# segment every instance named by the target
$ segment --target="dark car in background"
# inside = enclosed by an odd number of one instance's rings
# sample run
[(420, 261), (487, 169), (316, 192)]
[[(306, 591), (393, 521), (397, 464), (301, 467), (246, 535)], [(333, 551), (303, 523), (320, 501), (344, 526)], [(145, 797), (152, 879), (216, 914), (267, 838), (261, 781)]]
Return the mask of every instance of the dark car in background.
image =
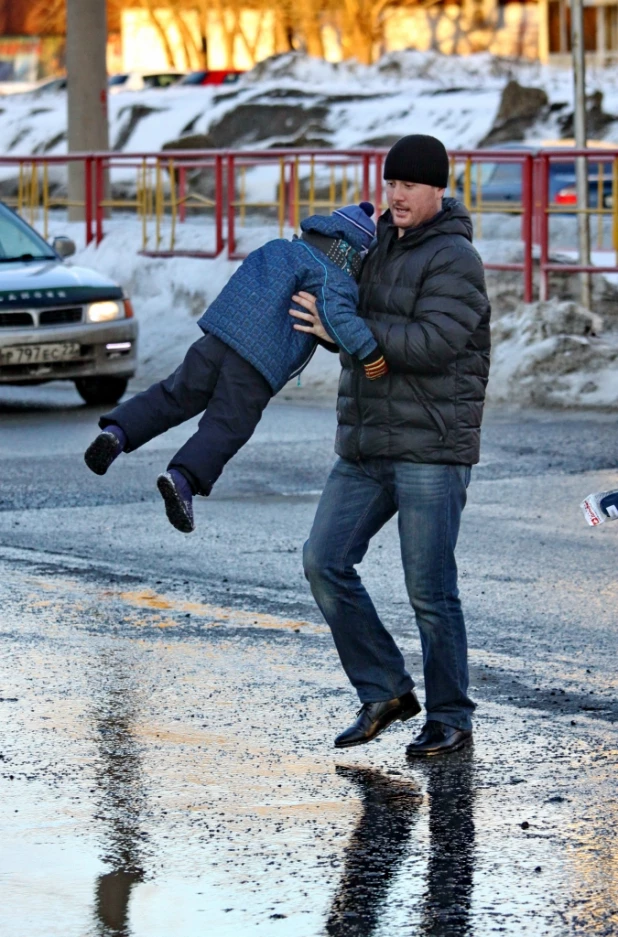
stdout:
[[(164, 89), (176, 84), (185, 76), (185, 72), (172, 71), (151, 73), (131, 72), (113, 74), (108, 77), (108, 87), (111, 93), (116, 93), (120, 91), (136, 91), (155, 88)], [(67, 91), (67, 76), (63, 76), (39, 82), (32, 90), (37, 95)]]
[(54, 380), (73, 380), (80, 395), (89, 404), (113, 404), (120, 399), (136, 369), (138, 328), (129, 299), (115, 282), (89, 268), (65, 265), (64, 259), (74, 253), (76, 245), (68, 238), (55, 238), (51, 246), (10, 208), (0, 202), (0, 385), (40, 384)]
[(185, 72), (172, 71), (151, 73), (133, 72), (120, 73), (109, 76), (108, 81), (108, 86), (111, 93), (116, 93), (120, 91), (138, 91), (148, 89), (163, 89), (179, 83), (185, 76)]
[(178, 84), (183, 86), (222, 85), (232, 84), (238, 81), (240, 77), (245, 72), (238, 70), (227, 69), (223, 70), (208, 70), (194, 71), (184, 76)]
[[(481, 202), (490, 204), (497, 209), (502, 202), (506, 206), (522, 202), (522, 163), (488, 161), (472, 164), (470, 180), (470, 201), (473, 208)], [(549, 163), (549, 202), (556, 206), (575, 207), (577, 203), (575, 160), (568, 157), (568, 147), (564, 147), (565, 151), (564, 159), (553, 157)], [(590, 208), (612, 208), (612, 162), (600, 163), (589, 159), (588, 166), (588, 204)], [(541, 147), (507, 144), (495, 149), (537, 154)], [(463, 200), (465, 195), (464, 174), (463, 168), (457, 175), (457, 197)], [(548, 144), (544, 144), (543, 148), (553, 148)]]

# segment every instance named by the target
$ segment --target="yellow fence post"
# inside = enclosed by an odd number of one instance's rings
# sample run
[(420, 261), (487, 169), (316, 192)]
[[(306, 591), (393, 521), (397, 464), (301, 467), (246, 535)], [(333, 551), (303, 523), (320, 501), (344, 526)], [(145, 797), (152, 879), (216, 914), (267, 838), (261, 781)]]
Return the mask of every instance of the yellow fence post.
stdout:
[(17, 204), (17, 208), (18, 214), (22, 214), (23, 209), (24, 193), (24, 181), (23, 162), (20, 160), (19, 167), (18, 189)]
[(476, 164), (476, 199), (477, 211), (476, 215), (477, 219), (477, 226), (476, 237), (481, 238), (482, 236), (482, 176), (481, 172), (482, 168), (482, 164), (480, 162)]
[(36, 164), (33, 160), (32, 167), (30, 185), (30, 224), (34, 226), (35, 222), (35, 214), (38, 207), (38, 173)]
[(155, 174), (155, 237), (156, 249), (159, 250), (161, 239), (161, 221), (164, 210), (164, 203), (162, 186), (161, 163), (159, 156), (156, 157)]
[(176, 182), (174, 161), (170, 157), (168, 164), (170, 183), (170, 204), (171, 218), (170, 241), (170, 250), (173, 251), (175, 247), (175, 237), (177, 213)]
[(598, 220), (597, 233), (597, 247), (602, 250), (603, 244), (604, 203), (603, 195), (604, 193), (604, 165), (601, 160), (598, 165), (597, 205), (598, 212), (597, 215)]
[(240, 225), (244, 227), (246, 214), (246, 167), (243, 165), (240, 166), (240, 219)]
[(48, 220), (49, 208), (49, 191), (48, 168), (47, 162), (43, 162), (43, 237), (47, 240), (49, 232)]
[(141, 177), (141, 189), (139, 189), (139, 196), (140, 210), (142, 218), (142, 249), (145, 250), (148, 242), (147, 221), (147, 171), (146, 158), (142, 158)]
[(299, 156), (296, 156), (295, 161), (294, 190), (294, 224), (295, 230), (298, 230), (300, 222), (300, 161)]
[(315, 157), (312, 153), (310, 161), (309, 190), (309, 214), (314, 215), (315, 187)]
[(450, 185), (451, 197), (455, 197), (456, 193), (456, 160), (454, 154), (450, 160)]
[(616, 266), (618, 266), (618, 156), (614, 160), (612, 175), (612, 245), (616, 253)]
[(464, 171), (464, 205), (470, 212), (471, 208), (471, 160), (469, 156), (466, 159)]
[(280, 173), (279, 196), (279, 203), (278, 207), (279, 213), (279, 235), (282, 239), (284, 233), (285, 219), (285, 193), (286, 189), (285, 168), (285, 162), (284, 157), (280, 157)]

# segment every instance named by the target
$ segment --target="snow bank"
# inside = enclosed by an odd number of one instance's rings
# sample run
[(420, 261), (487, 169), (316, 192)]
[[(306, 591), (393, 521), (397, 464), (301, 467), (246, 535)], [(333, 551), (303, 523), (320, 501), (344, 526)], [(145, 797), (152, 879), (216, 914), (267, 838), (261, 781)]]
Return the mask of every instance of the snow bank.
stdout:
[[(349, 148), (412, 132), (437, 133), (450, 148), (474, 147), (490, 131), (505, 84), (513, 78), (522, 84), (543, 87), (549, 98), (548, 117), (530, 132), (534, 139), (560, 136), (559, 119), (573, 104), (573, 87), (570, 69), (497, 57), (484, 53), (463, 57), (408, 50), (389, 54), (371, 67), (352, 62), (332, 64), (294, 52), (263, 61), (232, 87), (177, 87), (120, 93), (109, 97), (110, 147), (125, 152), (158, 151), (165, 143), (187, 135), (205, 135), (239, 106), (289, 104), (302, 109), (319, 105), (326, 111), (319, 131), (328, 147)], [(61, 154), (66, 152), (66, 92), (38, 91), (0, 97), (0, 154)], [(612, 67), (591, 67), (588, 72), (588, 88), (603, 90), (605, 111), (618, 114), (618, 71)], [(606, 127), (605, 139), (618, 141), (618, 120)], [(267, 149), (276, 140), (264, 135), (252, 145)], [(12, 170), (3, 169), (0, 178), (7, 178)]]
[(594, 407), (616, 407), (618, 403), (618, 331), (603, 332), (603, 319), (596, 314), (589, 312), (575, 303), (553, 300), (545, 303), (521, 304), (515, 311), (495, 320), (492, 329), (493, 355), (488, 392), (488, 400), (523, 406)]

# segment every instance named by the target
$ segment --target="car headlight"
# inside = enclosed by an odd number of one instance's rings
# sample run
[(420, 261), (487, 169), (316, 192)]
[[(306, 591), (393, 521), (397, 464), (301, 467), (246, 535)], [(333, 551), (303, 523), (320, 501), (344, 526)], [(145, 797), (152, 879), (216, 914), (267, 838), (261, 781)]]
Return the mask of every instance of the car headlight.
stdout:
[(99, 302), (91, 303), (88, 308), (87, 315), (88, 322), (99, 323), (108, 322), (125, 317), (125, 310), (123, 301), (101, 301)]

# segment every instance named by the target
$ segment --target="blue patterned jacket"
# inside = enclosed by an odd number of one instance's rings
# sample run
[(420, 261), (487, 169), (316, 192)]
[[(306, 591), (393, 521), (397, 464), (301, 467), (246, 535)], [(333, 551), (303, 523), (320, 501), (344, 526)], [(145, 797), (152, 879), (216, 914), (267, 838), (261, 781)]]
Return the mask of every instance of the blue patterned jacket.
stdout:
[[(316, 339), (311, 335), (295, 330), (288, 310), (296, 305), (290, 300), (293, 294), (303, 290), (315, 294), (322, 323), (339, 347), (357, 358), (364, 358), (378, 347), (370, 329), (357, 314), (358, 291), (355, 279), (326, 257), (322, 251), (300, 239), (289, 240), (277, 239), (250, 253), (198, 322), (204, 332), (212, 333), (254, 366), (265, 378), (276, 393), (305, 367), (315, 351)], [(336, 217), (315, 215), (301, 222), (302, 230), (337, 238), (344, 237), (357, 251), (361, 243), (353, 243), (349, 225), (342, 228)]]

